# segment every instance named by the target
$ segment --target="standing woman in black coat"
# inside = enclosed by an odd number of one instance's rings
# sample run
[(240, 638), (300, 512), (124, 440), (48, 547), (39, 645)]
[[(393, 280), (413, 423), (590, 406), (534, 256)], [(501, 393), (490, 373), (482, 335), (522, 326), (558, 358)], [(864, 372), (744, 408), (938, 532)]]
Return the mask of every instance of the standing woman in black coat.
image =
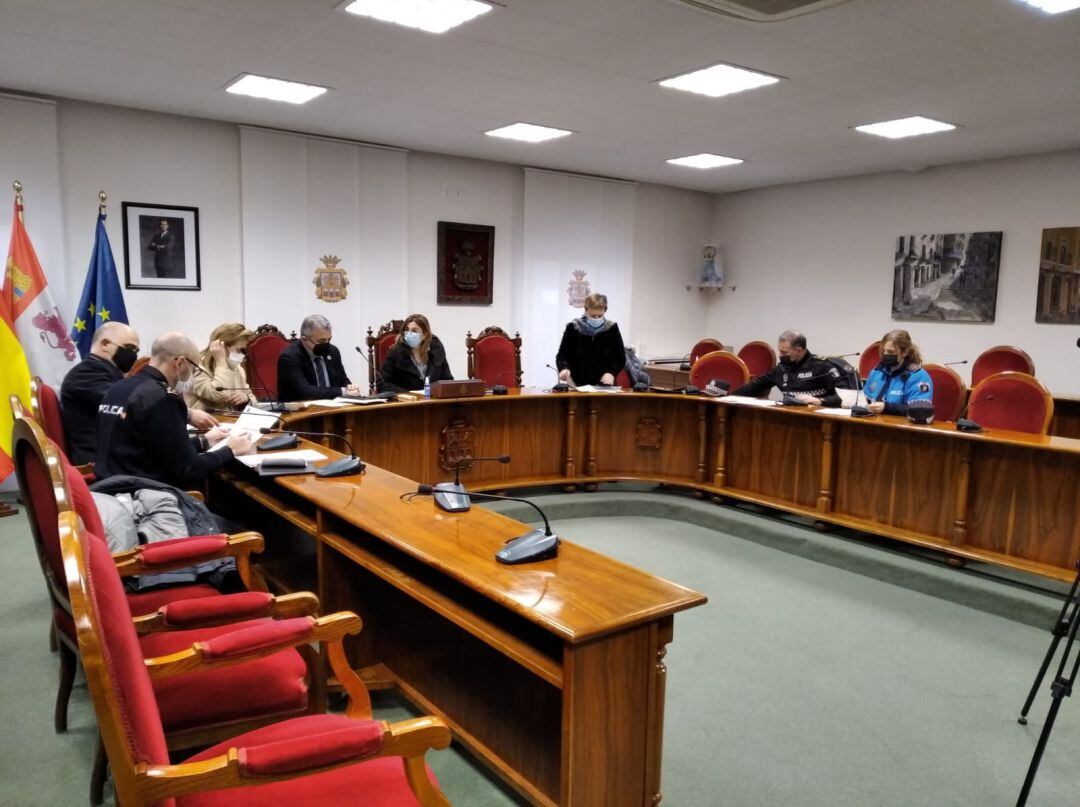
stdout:
[(415, 314), (407, 317), (395, 344), (388, 353), (381, 368), (379, 391), (405, 392), (424, 389), (425, 377), (432, 383), (442, 380), (452, 380), (453, 376), (448, 365), (444, 348), (439, 338), (433, 335), (427, 318), (423, 315)]
[(609, 302), (604, 294), (589, 294), (584, 303), (584, 314), (566, 325), (556, 359), (560, 382), (572, 381), (575, 385), (614, 384), (616, 377), (625, 364), (625, 351), (622, 338), (617, 324), (605, 317)]

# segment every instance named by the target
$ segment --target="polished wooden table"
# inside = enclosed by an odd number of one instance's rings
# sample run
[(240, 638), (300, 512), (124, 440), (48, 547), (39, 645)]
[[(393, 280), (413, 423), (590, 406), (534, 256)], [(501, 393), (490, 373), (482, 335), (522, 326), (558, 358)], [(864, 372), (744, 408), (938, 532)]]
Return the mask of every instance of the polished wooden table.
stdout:
[(1080, 440), (996, 430), (975, 434), (957, 433), (952, 424), (913, 425), (904, 418), (883, 416), (855, 419), (815, 413), (814, 408), (760, 407), (695, 396), (636, 393), (545, 393), (539, 390), (512, 390), (508, 396), (402, 403), (333, 410), (309, 409), (288, 417), (293, 427), (342, 432), (366, 460), (414, 480), (432, 483), (452, 477), (449, 468), (462, 458), (512, 454), (511, 464), (475, 463), (461, 477), (474, 490), (494, 490), (537, 485), (593, 486), (608, 480), (645, 480), (682, 486), (715, 496), (742, 500), (934, 549), (958, 560), (986, 561), (1060, 579), (1072, 579), (1080, 549), (1080, 519), (1075, 518), (1080, 492)]
[[(518, 566), (498, 565), (493, 555), (507, 540), (528, 530), (524, 524), (481, 508), (454, 515), (436, 509), (430, 497), (410, 497), (418, 483), (377, 466), (370, 455), (365, 475), (323, 480), (311, 475), (263, 478), (242, 470), (230, 470), (212, 483), (210, 501), (241, 509), (246, 525), (262, 528), (268, 545), (259, 567), (276, 589), (315, 588), (325, 611), (348, 609), (360, 613), (365, 629), (346, 649), (370, 688), (395, 687), (422, 710), (443, 717), (457, 738), (533, 804), (582, 807), (649, 806), (659, 803), (667, 645), (673, 640), (673, 614), (707, 602), (704, 596), (564, 540), (556, 559)], [(378, 413), (352, 409), (328, 415), (312, 412), (290, 417), (297, 429), (314, 418), (363, 422), (384, 441), (383, 455), (404, 460), (417, 445), (412, 439), (436, 423), (462, 404), (380, 405)], [(516, 397), (523, 416), (529, 399)], [(538, 397), (538, 408), (551, 403)]]

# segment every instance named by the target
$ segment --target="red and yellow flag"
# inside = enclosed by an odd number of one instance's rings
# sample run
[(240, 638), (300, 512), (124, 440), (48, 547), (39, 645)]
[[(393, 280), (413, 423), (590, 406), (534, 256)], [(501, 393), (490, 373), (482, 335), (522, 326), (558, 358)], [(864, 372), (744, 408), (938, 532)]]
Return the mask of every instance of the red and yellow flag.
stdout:
[(0, 296), (0, 393), (3, 397), (0, 401), (0, 482), (8, 478), (14, 469), (12, 457), (12, 441), (13, 415), (8, 396), (17, 395), (28, 407), (30, 396), (30, 375), (24, 351), (14, 332), (13, 322), (5, 294)]

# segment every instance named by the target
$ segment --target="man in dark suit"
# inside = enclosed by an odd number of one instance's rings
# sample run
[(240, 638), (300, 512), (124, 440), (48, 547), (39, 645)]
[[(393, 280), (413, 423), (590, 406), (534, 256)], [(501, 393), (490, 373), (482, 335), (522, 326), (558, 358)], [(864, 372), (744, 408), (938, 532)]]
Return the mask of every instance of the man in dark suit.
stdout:
[(360, 389), (352, 384), (345, 371), (338, 348), (331, 344), (332, 330), (329, 320), (322, 315), (310, 315), (304, 319), (300, 330), (301, 338), (284, 349), (278, 358), (278, 387), (279, 399), (283, 401), (297, 401), (321, 399), (332, 399), (339, 396), (360, 396)]
[(178, 277), (183, 275), (174, 272), (172, 253), (174, 242), (174, 234), (171, 232), (167, 218), (159, 221), (159, 231), (152, 236), (148, 246), (149, 251), (154, 254), (154, 263), (155, 277), (160, 278)]

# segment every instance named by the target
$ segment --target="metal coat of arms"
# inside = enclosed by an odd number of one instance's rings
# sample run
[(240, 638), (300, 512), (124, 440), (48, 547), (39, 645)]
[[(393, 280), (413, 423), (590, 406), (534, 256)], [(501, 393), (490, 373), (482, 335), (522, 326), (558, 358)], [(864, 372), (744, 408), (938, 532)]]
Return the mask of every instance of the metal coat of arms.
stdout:
[(589, 281), (585, 279), (587, 273), (583, 270), (574, 270), (567, 289), (568, 297), (568, 305), (574, 308), (578, 308), (582, 307), (591, 290)]
[(333, 255), (326, 255), (319, 258), (324, 265), (315, 269), (314, 283), (316, 296), (320, 300), (326, 302), (338, 302), (347, 298), (347, 287), (349, 283), (346, 270), (338, 266), (340, 258)]

